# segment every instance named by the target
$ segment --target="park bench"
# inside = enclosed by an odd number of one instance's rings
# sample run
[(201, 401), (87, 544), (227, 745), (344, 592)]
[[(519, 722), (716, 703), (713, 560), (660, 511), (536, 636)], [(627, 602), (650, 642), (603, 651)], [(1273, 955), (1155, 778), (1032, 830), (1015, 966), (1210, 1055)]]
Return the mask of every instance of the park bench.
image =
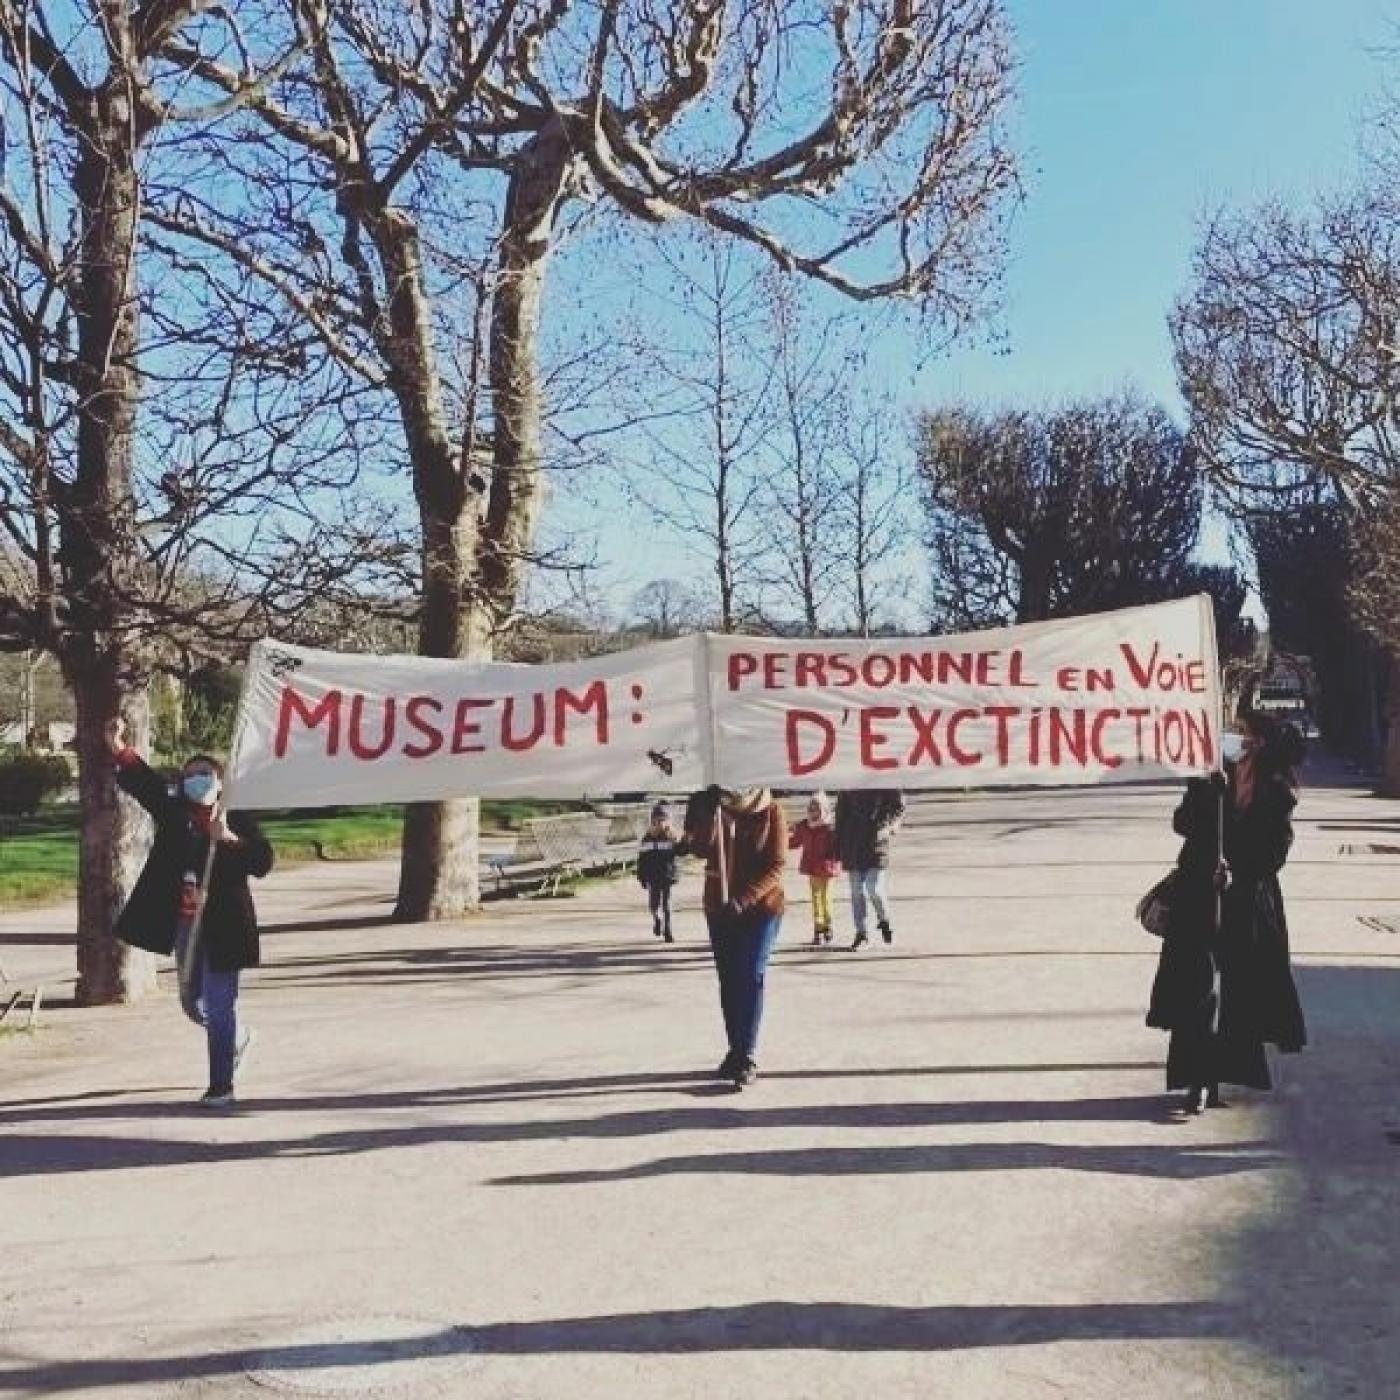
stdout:
[(609, 819), (589, 813), (568, 813), (555, 816), (528, 818), (522, 823), (513, 851), (487, 861), (497, 894), (528, 890), (541, 895), (555, 895), (564, 881), (594, 871), (608, 868), (616, 856), (608, 850)]
[(635, 855), (635, 849), (648, 828), (651, 808), (649, 803), (600, 803), (594, 803), (594, 810), (600, 818), (607, 819), (609, 826), (606, 840), (608, 848), (619, 851), (627, 847), (630, 852), (629, 859)]
[(45, 997), (51, 988), (75, 982), (77, 976), (70, 970), (56, 971), (49, 975), (31, 976), (22, 981), (10, 982), (4, 966), (0, 963), (0, 1026), (4, 1025), (7, 1019), (27, 997), (29, 1001), (26, 1029), (31, 1032), (37, 1029)]

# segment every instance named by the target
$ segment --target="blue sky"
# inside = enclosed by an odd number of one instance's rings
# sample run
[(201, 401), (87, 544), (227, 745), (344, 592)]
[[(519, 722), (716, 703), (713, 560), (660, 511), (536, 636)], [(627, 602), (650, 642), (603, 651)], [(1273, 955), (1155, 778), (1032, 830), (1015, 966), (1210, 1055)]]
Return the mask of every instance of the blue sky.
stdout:
[[(1023, 161), (1026, 197), (1013, 222), (996, 337), (962, 345), (917, 369), (913, 345), (882, 326), (879, 361), (909, 409), (959, 399), (998, 404), (1036, 402), (1105, 393), (1133, 384), (1180, 414), (1167, 323), (1169, 309), (1185, 287), (1201, 218), (1214, 209), (1248, 206), (1270, 196), (1302, 202), (1349, 182), (1357, 169), (1359, 128), (1382, 97), (1387, 64), (1380, 49), (1400, 43), (1400, 6), (1380, 0), (1007, 0), (1020, 56), (1015, 142)], [(605, 492), (590, 526), (599, 532), (598, 553), (607, 565), (594, 579), (601, 596), (623, 609), (635, 589), (654, 576), (694, 576), (670, 539), (647, 529)], [(1207, 527), (1201, 553), (1220, 560), (1228, 553), (1219, 521)], [(922, 575), (917, 549), (911, 549), (904, 569)], [(573, 509), (560, 514), (582, 525)]]
[(1178, 406), (1165, 316), (1186, 281), (1199, 218), (1209, 210), (1275, 196), (1302, 199), (1345, 180), (1356, 167), (1357, 127), (1380, 96), (1384, 64), (1375, 49), (1389, 42), (1400, 7), (1377, 0), (1010, 0), (1021, 56), (1018, 136), (1026, 167), (1026, 199), (1013, 228), (1005, 295), (1006, 353), (968, 347), (926, 368), (914, 381), (920, 396), (1022, 399), (1098, 393), (1131, 380), (1158, 399)]

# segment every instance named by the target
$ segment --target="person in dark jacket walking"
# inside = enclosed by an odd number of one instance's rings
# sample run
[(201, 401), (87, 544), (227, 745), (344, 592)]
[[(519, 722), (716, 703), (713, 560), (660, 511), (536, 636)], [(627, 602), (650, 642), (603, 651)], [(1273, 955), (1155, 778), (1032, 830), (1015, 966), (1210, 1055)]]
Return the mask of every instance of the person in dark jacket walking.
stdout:
[(835, 812), (836, 845), (839, 859), (849, 875), (855, 936), (851, 949), (859, 949), (868, 943), (868, 910), (873, 907), (878, 928), (885, 944), (893, 943), (893, 934), (887, 901), (886, 872), (889, 866), (891, 841), (903, 818), (906, 809), (903, 794), (896, 790), (869, 789), (838, 793)]
[[(1221, 778), (1192, 780), (1174, 818), (1174, 829), (1185, 838), (1178, 862), (1178, 877), (1147, 1018), (1148, 1025), (1171, 1032), (1166, 1073), (1168, 1091), (1185, 1091), (1184, 1108), (1193, 1114), (1221, 1103), (1219, 1087), (1224, 1082), (1267, 1090), (1272, 1084), (1265, 1048), (1270, 1042), (1286, 1053), (1297, 1053), (1306, 1045), (1305, 1020), (1291, 970), (1287, 924), (1278, 876), (1293, 840), (1291, 816), (1297, 801), (1297, 772), (1305, 748), (1297, 728), (1254, 713), (1244, 717), (1246, 752)], [(1218, 820), (1224, 816), (1223, 844)]]
[(714, 788), (692, 795), (685, 816), (685, 849), (706, 859), (703, 902), (718, 979), (728, 1050), (715, 1075), (731, 1081), (740, 1090), (757, 1076), (755, 1057), (765, 998), (766, 968), (779, 931), (785, 907), (783, 879), (789, 836), (783, 811), (766, 788), (729, 792)]
[(233, 1103), (235, 1073), (246, 1057), (252, 1036), (247, 1028), (239, 1035), (237, 1008), (240, 972), (260, 963), (258, 928), (248, 880), (266, 875), (273, 866), (273, 850), (250, 815), (225, 812), (220, 803), (223, 767), (208, 755), (193, 756), (183, 767), (178, 795), (171, 795), (163, 781), (127, 743), (124, 721), (115, 717), (106, 727), (121, 789), (142, 805), (155, 821), (155, 835), (147, 861), (117, 924), (117, 936), (133, 947), (176, 957), (183, 1011), (206, 1030), (210, 1083), (200, 1102), (218, 1108)]
[(663, 938), (666, 943), (674, 942), (672, 927), (671, 892), (679, 878), (678, 836), (671, 823), (668, 808), (660, 802), (652, 809), (649, 826), (640, 844), (637, 862), (638, 881), (647, 892), (654, 936)]

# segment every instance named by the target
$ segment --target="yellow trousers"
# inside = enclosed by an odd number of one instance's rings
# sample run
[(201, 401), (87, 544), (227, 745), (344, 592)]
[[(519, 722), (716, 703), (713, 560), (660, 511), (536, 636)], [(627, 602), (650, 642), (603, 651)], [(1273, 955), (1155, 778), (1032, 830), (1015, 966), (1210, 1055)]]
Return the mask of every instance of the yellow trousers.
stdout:
[(809, 880), (812, 903), (814, 927), (819, 930), (831, 930), (833, 923), (830, 889), (832, 881), (829, 877), (811, 876)]

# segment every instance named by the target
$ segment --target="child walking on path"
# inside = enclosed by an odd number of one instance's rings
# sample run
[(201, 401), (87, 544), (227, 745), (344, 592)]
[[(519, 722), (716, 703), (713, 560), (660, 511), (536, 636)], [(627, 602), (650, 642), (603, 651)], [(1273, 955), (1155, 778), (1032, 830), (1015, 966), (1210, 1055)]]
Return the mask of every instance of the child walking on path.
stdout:
[(841, 871), (830, 799), (823, 793), (814, 793), (808, 803), (805, 818), (796, 824), (789, 836), (789, 848), (802, 850), (798, 870), (808, 877), (811, 895), (814, 927), (812, 946), (830, 945), (833, 938), (833, 920), (831, 900), (831, 883)]
[(647, 890), (654, 935), (669, 943), (673, 942), (671, 911), (671, 890), (678, 880), (678, 834), (671, 824), (668, 810), (664, 804), (656, 804), (651, 813), (650, 824), (640, 846), (637, 867), (638, 882)]

